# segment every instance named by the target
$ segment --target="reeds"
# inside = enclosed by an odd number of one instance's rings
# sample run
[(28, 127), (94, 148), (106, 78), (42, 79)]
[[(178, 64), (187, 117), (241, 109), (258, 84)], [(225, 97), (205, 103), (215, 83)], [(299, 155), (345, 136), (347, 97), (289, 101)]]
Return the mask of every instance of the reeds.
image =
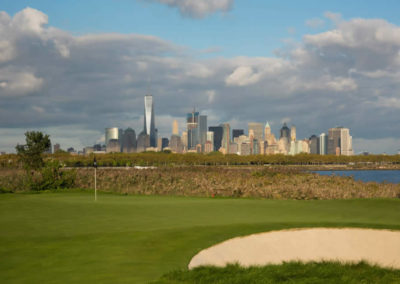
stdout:
[[(154, 169), (114, 168), (97, 168), (97, 188), (103, 191), (114, 192), (124, 194), (165, 195), (215, 197), (250, 197), (274, 199), (299, 199), (303, 200), (318, 199), (384, 198), (400, 198), (400, 185), (396, 184), (354, 181), (351, 177), (327, 176), (302, 172), (283, 167), (277, 168), (254, 167), (198, 166), (186, 166), (182, 167), (162, 167)], [(22, 191), (23, 187), (24, 172), (16, 170), (1, 170), (0, 175), (0, 188), (4, 191)], [(90, 168), (82, 168), (77, 170), (75, 186), (79, 188), (88, 189), (94, 189), (94, 170)]]

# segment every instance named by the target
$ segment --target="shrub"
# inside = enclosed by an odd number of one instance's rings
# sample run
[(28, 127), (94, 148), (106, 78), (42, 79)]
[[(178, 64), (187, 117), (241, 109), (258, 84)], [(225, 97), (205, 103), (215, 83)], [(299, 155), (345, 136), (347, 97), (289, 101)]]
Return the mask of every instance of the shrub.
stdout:
[(46, 163), (46, 165), (41, 170), (36, 172), (32, 171), (28, 176), (26, 183), (26, 188), (30, 190), (37, 191), (47, 190), (51, 189), (55, 189), (70, 188), (74, 186), (76, 177), (76, 170), (62, 170), (61, 164), (57, 161), (51, 161)]

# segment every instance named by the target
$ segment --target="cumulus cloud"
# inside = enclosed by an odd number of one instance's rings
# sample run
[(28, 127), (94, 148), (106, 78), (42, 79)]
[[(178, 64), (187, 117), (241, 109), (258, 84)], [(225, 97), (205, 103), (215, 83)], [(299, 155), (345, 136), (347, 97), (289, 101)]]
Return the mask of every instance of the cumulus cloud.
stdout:
[[(160, 136), (170, 136), (172, 119), (177, 119), (181, 122), (180, 129), (184, 129), (184, 115), (194, 107), (209, 115), (209, 125), (232, 121), (232, 128), (247, 128), (247, 121), (269, 121), (277, 135), (282, 119), (291, 118), (296, 125), (299, 139), (324, 132), (331, 127), (341, 125), (349, 127), (355, 141), (376, 141), (380, 137), (392, 138), (392, 142), (382, 144), (385, 152), (395, 152), (393, 141), (398, 141), (400, 134), (393, 130), (393, 125), (400, 124), (399, 112), (400, 74), (400, 28), (383, 20), (375, 19), (357, 19), (345, 20), (333, 15), (328, 16), (337, 20), (333, 28), (325, 32), (304, 36), (302, 41), (278, 51), (275, 57), (196, 58), (200, 53), (154, 36), (133, 34), (91, 34), (76, 36), (49, 26), (47, 16), (39, 11), (29, 8), (12, 17), (0, 11), (0, 120), (1, 150), (12, 151), (18, 142), (23, 143), (23, 129), (45, 129), (55, 142), (61, 142), (64, 148), (71, 146), (78, 147), (95, 143), (102, 137), (105, 127), (133, 127), (138, 134), (143, 129), (143, 96), (149, 91), (154, 95), (156, 123)], [(364, 143), (369, 148), (372, 142)]]
[(171, 7), (178, 8), (182, 15), (191, 17), (196, 18), (203, 18), (208, 15), (217, 12), (227, 12), (232, 8), (234, 0), (148, 0), (151, 1), (156, 1), (160, 3), (165, 4)]

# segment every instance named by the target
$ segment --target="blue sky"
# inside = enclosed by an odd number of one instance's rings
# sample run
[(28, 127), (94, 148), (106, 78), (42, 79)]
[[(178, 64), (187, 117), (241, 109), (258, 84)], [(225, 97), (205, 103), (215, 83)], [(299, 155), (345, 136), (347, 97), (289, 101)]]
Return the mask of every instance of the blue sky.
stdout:
[(305, 0), (299, 1), (241, 0), (33, 0), (0, 0), (0, 151), (12, 152), (17, 143), (23, 143), (25, 130), (41, 130), (51, 135), (52, 141), (66, 148), (72, 146), (78, 149), (103, 141), (105, 127), (133, 127), (138, 135), (143, 129), (143, 96), (148, 91), (149, 79), (155, 100), (156, 126), (163, 137), (170, 137), (172, 120), (178, 119), (181, 131), (185, 129), (184, 117), (194, 106), (203, 114), (207, 114), (209, 126), (227, 122), (234, 128), (246, 128), (249, 121), (270, 122), (273, 131), (277, 136), (282, 123), (296, 124), (298, 137), (302, 139), (328, 131), (330, 127), (343, 126), (350, 128), (356, 154), (362, 151), (396, 153), (400, 147), (400, 131), (395, 131), (400, 123), (400, 19), (400, 1), (345, 0), (327, 1)]
[(372, 0), (337, 0), (333, 1), (309, 0), (300, 1), (290, 0), (236, 0), (231, 11), (212, 14), (202, 19), (194, 19), (190, 17), (181, 15), (176, 8), (171, 8), (161, 4), (144, 0), (65, 0), (61, 1), (47, 0), (2, 0), (1, 9), (12, 15), (28, 6), (39, 10), (48, 15), (50, 25), (77, 34), (116, 32), (128, 34), (132, 33), (154, 35), (181, 45), (198, 50), (218, 47), (219, 52), (213, 55), (220, 56), (272, 56), (275, 49), (282, 47), (282, 41), (291, 38), (299, 41), (304, 34), (316, 33), (333, 27), (328, 23), (318, 28), (311, 28), (306, 25), (306, 21), (315, 18), (324, 19), (324, 13), (328, 11), (342, 14), (343, 18), (382, 18), (394, 24), (399, 24), (400, 2), (395, 0), (376, 1)]

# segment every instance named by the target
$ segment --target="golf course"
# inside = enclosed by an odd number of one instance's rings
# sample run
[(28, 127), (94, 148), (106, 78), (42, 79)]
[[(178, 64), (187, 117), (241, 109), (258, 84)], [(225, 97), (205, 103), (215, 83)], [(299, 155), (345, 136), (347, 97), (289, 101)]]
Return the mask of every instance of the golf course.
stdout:
[(99, 193), (95, 203), (93, 191), (87, 190), (62, 190), (54, 192), (0, 194), (0, 283), (146, 283), (158, 280), (163, 275), (176, 270), (186, 269), (192, 257), (203, 249), (231, 238), (255, 233), (294, 228), (321, 227), (349, 227), (400, 230), (400, 199), (301, 200), (275, 200), (244, 198), (227, 198), (125, 195), (110, 193)]

